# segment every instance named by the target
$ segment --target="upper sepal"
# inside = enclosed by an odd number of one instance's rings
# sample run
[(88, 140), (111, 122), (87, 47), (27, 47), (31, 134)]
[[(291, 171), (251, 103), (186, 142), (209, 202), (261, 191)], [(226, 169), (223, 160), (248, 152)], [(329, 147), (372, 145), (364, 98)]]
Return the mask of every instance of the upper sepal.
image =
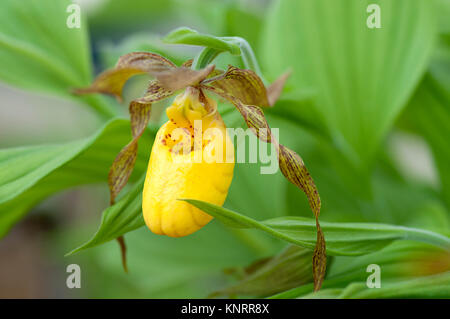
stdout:
[(261, 79), (253, 70), (241, 69), (230, 65), (226, 71), (226, 72), (214, 74), (216, 75), (208, 78), (201, 84), (209, 85), (219, 89), (237, 98), (243, 103), (247, 105), (256, 105), (260, 107), (269, 107), (274, 105), (280, 96), (286, 81), (290, 75), (290, 72), (287, 72), (282, 75), (268, 87), (266, 87)]
[(220, 89), (237, 98), (243, 103), (249, 105), (249, 104), (264, 107), (269, 106), (269, 102), (267, 96), (267, 92), (263, 82), (257, 74), (253, 70), (240, 69), (230, 65), (227, 70), (227, 71), (213, 78), (207, 79), (204, 83)]

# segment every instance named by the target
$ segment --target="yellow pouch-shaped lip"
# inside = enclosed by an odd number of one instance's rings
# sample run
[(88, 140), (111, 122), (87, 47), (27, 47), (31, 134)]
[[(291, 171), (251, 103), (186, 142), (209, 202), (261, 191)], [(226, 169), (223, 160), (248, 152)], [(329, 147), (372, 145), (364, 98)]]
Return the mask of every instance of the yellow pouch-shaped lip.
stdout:
[[(145, 222), (151, 231), (157, 234), (179, 237), (188, 235), (196, 231), (208, 223), (213, 217), (179, 199), (187, 198), (200, 200), (219, 205), (224, 203), (233, 177), (234, 161), (234, 151), (232, 143), (227, 134), (225, 125), (216, 110), (215, 102), (206, 100), (210, 108), (208, 111), (200, 102), (197, 96), (188, 92), (176, 98), (172, 106), (168, 108), (167, 113), (169, 121), (162, 126), (158, 132), (153, 146), (144, 187), (142, 208)], [(194, 138), (189, 142), (190, 151), (179, 155), (175, 154), (174, 149), (177, 145), (178, 140), (174, 140), (173, 135), (175, 129), (181, 129)], [(194, 132), (194, 120), (201, 120), (201, 130)], [(212, 127), (217, 134), (207, 134)], [(199, 140), (199, 133), (201, 145), (194, 146)], [(222, 147), (222, 152), (217, 153)]]

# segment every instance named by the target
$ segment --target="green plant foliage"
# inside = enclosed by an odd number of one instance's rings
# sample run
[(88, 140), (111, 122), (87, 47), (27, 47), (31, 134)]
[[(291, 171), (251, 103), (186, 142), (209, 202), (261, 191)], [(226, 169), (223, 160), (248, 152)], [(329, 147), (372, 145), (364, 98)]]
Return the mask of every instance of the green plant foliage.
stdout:
[(24, 89), (54, 94), (66, 98), (79, 100), (88, 104), (100, 115), (104, 117), (116, 114), (114, 108), (105, 104), (104, 100), (97, 97), (83, 98), (76, 98), (70, 93), (73, 88), (85, 86), (90, 83), (92, 76), (89, 42), (86, 21), (82, 19), (80, 28), (68, 28), (66, 23), (70, 13), (66, 11), (71, 1), (67, 0), (58, 1), (46, 0), (41, 1), (31, 0), (18, 1), (10, 0), (0, 2), (0, 61), (12, 61), (14, 62), (3, 63), (0, 69), (0, 80), (11, 85)]
[[(432, 50), (436, 34), (432, 9), (432, 1), (409, 0), (393, 1), (386, 0), (370, 1), (285, 0), (276, 1), (269, 14), (262, 47), (264, 67), (273, 78), (291, 66), (293, 70), (291, 81), (298, 88), (314, 88), (317, 92), (317, 103), (314, 109), (316, 121), (324, 123), (332, 142), (352, 163), (353, 167), (363, 172), (370, 166), (380, 142), (392, 125), (396, 117), (405, 105), (425, 70)], [(367, 14), (366, 9), (370, 3), (379, 4), (382, 13), (382, 29), (369, 29), (366, 25)]]
[[(391, 225), (360, 223), (329, 223), (323, 222), (323, 228), (327, 245), (327, 254), (332, 255), (361, 255), (376, 251), (384, 247), (395, 240), (406, 239), (421, 241), (433, 244), (444, 248), (450, 250), (450, 238), (433, 232), (424, 230)], [(241, 228), (255, 228), (266, 232), (271, 235), (294, 244), (308, 248), (313, 248), (316, 242), (315, 225), (314, 220), (300, 217), (281, 217), (260, 222), (245, 216), (213, 204), (196, 200), (188, 199), (183, 199), (198, 208), (219, 219), (227, 226)]]
[(430, 276), (395, 282), (390, 282), (378, 289), (371, 289), (367, 287), (366, 283), (353, 283), (342, 289), (326, 289), (314, 295), (308, 294), (301, 298), (329, 298), (352, 299), (365, 299), (382, 298), (386, 299), (393, 298), (447, 298), (450, 294), (450, 272), (446, 272), (446, 273)]
[[(0, 60), (15, 62), (2, 65), (0, 72), (0, 78), (7, 83), (26, 89), (40, 90), (60, 94), (66, 92), (71, 87), (87, 85), (91, 79), (91, 71), (87, 31), (86, 24), (82, 20), (82, 27), (70, 29), (66, 25), (66, 20), (69, 14), (65, 11), (71, 2), (67, 0), (54, 2), (50, 0), (38, 1), (23, 1), (5, 0), (0, 3)], [(20, 25), (15, 21), (24, 21)]]
[[(446, 250), (423, 243), (410, 241), (398, 241), (376, 252), (358, 257), (340, 256), (334, 257), (332, 264), (330, 268), (323, 286), (325, 290), (346, 286), (350, 282), (364, 282), (369, 274), (366, 271), (367, 266), (373, 264), (379, 265), (382, 270), (382, 281), (388, 281), (401, 280), (441, 273), (450, 270), (450, 256)], [(269, 298), (298, 298), (309, 293), (312, 288), (311, 284), (307, 284), (272, 296)]]
[[(232, 35), (241, 37), (246, 39), (250, 43), (253, 48), (257, 48), (260, 40), (260, 33), (262, 28), (263, 22), (261, 14), (258, 14), (260, 10), (256, 6), (252, 7), (253, 10), (244, 9), (239, 6), (240, 5), (232, 4), (226, 8), (222, 11), (224, 16), (224, 29), (225, 35)], [(258, 52), (254, 53), (258, 55), (259, 57)]]
[(438, 170), (441, 184), (441, 190), (442, 198), (447, 204), (450, 210), (450, 167), (448, 163), (450, 162), (450, 151), (448, 139), (450, 133), (450, 45), (444, 46), (443, 44), (436, 53), (428, 71), (423, 80), (409, 104), (405, 117), (410, 124), (412, 130), (422, 135), (429, 143), (433, 152), (434, 159)]
[[(20, 147), (0, 150), (0, 237), (43, 200), (65, 189), (96, 183), (107, 185), (109, 168), (120, 149), (129, 142), (131, 136), (129, 120), (115, 119), (117, 103), (97, 95), (82, 97), (72, 95), (72, 89), (86, 87), (92, 82), (90, 34), (96, 71), (112, 67), (119, 56), (134, 51), (156, 52), (173, 60), (177, 66), (194, 56), (198, 49), (189, 45), (206, 47), (194, 59), (194, 68), (201, 68), (211, 63), (225, 71), (228, 65), (250, 69), (272, 81), (290, 68), (292, 73), (276, 106), (263, 109), (271, 127), (280, 129), (280, 141), (302, 156), (320, 193), (322, 205), (320, 220), (327, 242), (328, 264), (322, 290), (312, 294), (311, 254), (316, 242), (315, 224), (306, 197), (279, 174), (260, 175), (261, 163), (238, 163), (224, 208), (201, 202), (184, 199), (217, 218), (199, 231), (181, 239), (152, 234), (144, 225), (141, 208), (143, 179), (155, 131), (152, 127), (146, 130), (141, 141), (135, 169), (128, 185), (120, 193), (115, 204), (104, 210), (96, 233), (88, 240), (90, 225), (65, 226), (51, 235), (49, 247), (62, 257), (75, 244), (84, 243), (70, 252), (62, 263), (83, 261), (90, 287), (83, 289), (83, 297), (203, 298), (209, 296), (292, 298), (448, 298), (450, 294), (450, 214), (450, 182), (448, 137), (450, 133), (450, 49), (449, 1), (442, 0), (273, 0), (263, 15), (264, 2), (252, 2), (200, 0), (110, 1), (93, 5), (82, 4), (81, 28), (66, 28), (68, 0), (1, 0), (0, 5), (0, 82), (19, 89), (62, 97), (61, 103), (71, 98), (88, 106), (107, 123), (91, 136), (64, 144)], [(423, 184), (404, 177), (387, 151), (383, 151), (385, 138), (399, 130), (406, 130), (424, 140), (431, 150), (437, 173), (437, 183)], [(220, 112), (228, 127), (246, 127), (240, 115), (233, 107), (218, 101)], [(375, 263), (382, 268), (382, 289), (368, 289), (366, 266)], [(381, 29), (366, 28), (367, 6), (375, 3), (381, 7)], [(124, 234), (127, 247), (130, 274), (123, 274), (117, 244), (112, 240)], [(131, 95), (129, 88), (141, 95), (142, 88), (132, 82), (127, 84), (125, 100)], [(162, 102), (152, 113), (152, 121), (161, 123)], [(167, 30), (182, 25), (190, 26), (180, 28), (162, 39)], [(254, 56), (261, 58), (263, 75)], [(94, 215), (86, 223), (100, 220)]]
[[(110, 165), (123, 144), (129, 140), (131, 135), (129, 127), (129, 121), (119, 119), (111, 121), (92, 136), (78, 141), (57, 145), (47, 145), (4, 149), (0, 151), (0, 235), (4, 236), (11, 226), (21, 218), (26, 212), (43, 199), (61, 190), (80, 185), (94, 183), (105, 183)], [(149, 151), (148, 147), (143, 147), (139, 153), (136, 165), (136, 171), (142, 173), (145, 169)], [(151, 144), (151, 138), (148, 133), (144, 138), (143, 142), (147, 145)]]

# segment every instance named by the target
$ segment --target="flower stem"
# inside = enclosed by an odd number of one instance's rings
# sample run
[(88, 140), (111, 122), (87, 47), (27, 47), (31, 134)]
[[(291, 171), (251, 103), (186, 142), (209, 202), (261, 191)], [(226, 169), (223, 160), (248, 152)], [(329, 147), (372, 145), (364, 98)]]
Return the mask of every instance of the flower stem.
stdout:
[[(240, 55), (245, 68), (252, 70), (262, 79), (265, 84), (267, 83), (263, 76), (259, 65), (253, 50), (248, 42), (244, 38), (238, 37), (222, 37), (219, 39), (238, 45), (240, 49)], [(209, 47), (205, 47), (196, 57), (193, 62), (192, 67), (195, 71), (203, 68), (209, 64), (221, 53), (225, 51)]]
[(224, 37), (221, 39), (226, 40), (232, 42), (238, 45), (239, 45), (241, 52), (241, 57), (245, 68), (248, 69), (253, 70), (263, 81), (266, 85), (266, 81), (263, 76), (257, 60), (253, 50), (252, 49), (250, 45), (244, 38), (238, 37)]
[(192, 65), (192, 69), (197, 70), (199, 70), (205, 67), (216, 58), (219, 53), (224, 52), (213, 48), (205, 47), (195, 58)]

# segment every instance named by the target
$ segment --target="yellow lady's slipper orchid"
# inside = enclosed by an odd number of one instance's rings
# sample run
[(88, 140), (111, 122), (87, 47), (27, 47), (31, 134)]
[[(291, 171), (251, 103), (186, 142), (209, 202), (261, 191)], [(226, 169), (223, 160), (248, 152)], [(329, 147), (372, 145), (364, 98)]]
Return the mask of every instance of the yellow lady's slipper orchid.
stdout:
[[(241, 52), (245, 64), (250, 66), (244, 70), (230, 65), (226, 71), (215, 70), (215, 65), (210, 63), (218, 54), (211, 54), (210, 48), (205, 48), (196, 59), (187, 61), (179, 67), (166, 58), (152, 52), (133, 52), (120, 57), (115, 67), (101, 73), (89, 87), (73, 90), (76, 94), (97, 93), (111, 94), (120, 99), (124, 85), (134, 75), (147, 73), (156, 77), (150, 83), (144, 96), (131, 101), (129, 106), (131, 127), (133, 138), (119, 153), (114, 160), (108, 175), (111, 206), (115, 203), (116, 198), (127, 183), (136, 162), (139, 140), (147, 128), (152, 104), (169, 97), (176, 91), (186, 89), (185, 93), (177, 97), (167, 112), (170, 120), (160, 128), (154, 143), (143, 192), (143, 213), (146, 224), (154, 233), (177, 237), (188, 235), (201, 228), (213, 218), (209, 215), (179, 199), (196, 199), (221, 206), (225, 200), (232, 177), (234, 166), (234, 151), (225, 126), (218, 112), (215, 102), (207, 98), (202, 92), (210, 92), (221, 97), (235, 106), (247, 124), (261, 141), (271, 143), (275, 146), (278, 156), (279, 167), (284, 176), (306, 194), (316, 220), (317, 240), (313, 256), (314, 291), (320, 289), (326, 271), (326, 247), (325, 238), (319, 223), (321, 201), (316, 187), (300, 156), (277, 141), (272, 134), (261, 107), (273, 106), (280, 95), (288, 74), (281, 76), (267, 88), (258, 74), (258, 68), (250, 47), (243, 39), (233, 38), (237, 49), (245, 47)], [(123, 265), (126, 270), (125, 241), (119, 236)], [(179, 29), (178, 33), (185, 37), (187, 32), (192, 34), (193, 30)], [(228, 47), (231, 39), (215, 39)], [(203, 35), (193, 34), (197, 39)]]
[(201, 200), (222, 206), (226, 198), (233, 175), (234, 163), (234, 150), (222, 119), (217, 111), (217, 103), (202, 94), (198, 89), (188, 88), (185, 92), (176, 97), (173, 103), (166, 111), (170, 120), (160, 128), (155, 139), (151, 154), (144, 186), (142, 207), (145, 221), (150, 230), (154, 233), (174, 237), (180, 237), (188, 235), (200, 229), (210, 221), (213, 217), (183, 201), (178, 200), (185, 198)]

